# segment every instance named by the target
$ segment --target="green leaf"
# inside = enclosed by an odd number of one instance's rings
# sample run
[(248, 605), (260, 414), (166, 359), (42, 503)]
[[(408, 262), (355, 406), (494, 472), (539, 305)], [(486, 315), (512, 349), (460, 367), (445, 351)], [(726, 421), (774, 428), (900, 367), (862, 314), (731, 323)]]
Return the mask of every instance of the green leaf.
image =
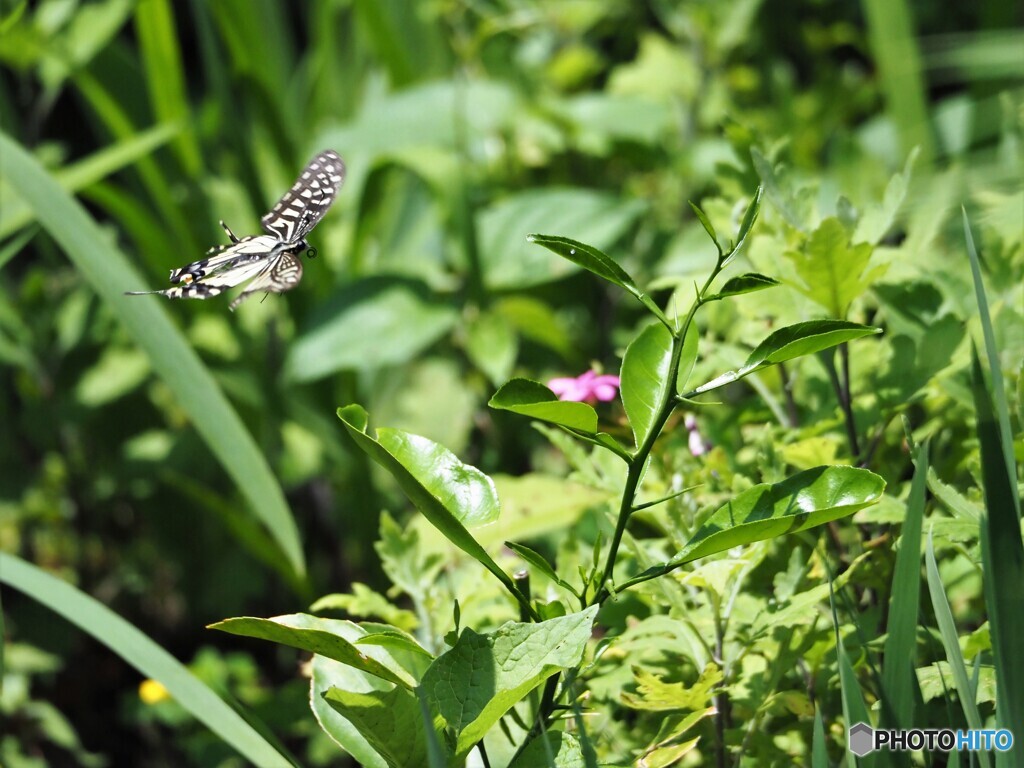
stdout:
[(528, 245), (529, 232), (555, 231), (584, 236), (598, 248), (610, 248), (623, 237), (646, 207), (642, 202), (625, 200), (615, 195), (580, 188), (527, 189), (504, 198), (494, 205), (481, 211), (478, 217), (478, 230), (481, 263), (487, 287), (492, 290), (518, 289), (549, 283), (577, 272), (577, 267), (565, 261), (555, 259)]
[(625, 289), (634, 296), (660, 320), (668, 326), (668, 322), (661, 310), (653, 300), (639, 288), (631, 277), (610, 257), (597, 248), (566, 237), (532, 234), (527, 237), (528, 241), (542, 246), (564, 258), (588, 270), (608, 281)]
[[(361, 732), (354, 723), (345, 717), (326, 700), (325, 695), (332, 688), (353, 693), (385, 692), (391, 690), (405, 691), (403, 688), (397, 688), (377, 677), (365, 674), (354, 668), (315, 654), (312, 660), (312, 678), (310, 686), (310, 706), (320, 726), (328, 736), (365, 768), (388, 768), (388, 763)], [(345, 638), (354, 643), (361, 633), (359, 627), (352, 625), (352, 633)]]
[(407, 363), (447, 333), (458, 320), (458, 312), (453, 306), (433, 296), (421, 282), (389, 277), (377, 276), (347, 284), (331, 298), (312, 312), (309, 326), (302, 331), (291, 347), (285, 363), (286, 376), (293, 382), (315, 381), (344, 368), (362, 370)]
[(776, 330), (753, 350), (746, 362), (739, 370), (728, 372), (694, 390), (690, 395), (707, 392), (740, 379), (759, 369), (798, 357), (815, 353), (864, 336), (881, 333), (882, 329), (841, 320), (814, 320), (795, 324)]
[[(426, 735), (420, 706), (415, 693), (399, 688), (384, 692), (357, 693), (332, 687), (323, 694), (326, 702), (355, 727), (368, 743), (386, 762), (389, 768), (422, 768), (428, 765)], [(442, 724), (439, 716), (435, 715), (434, 730), (439, 731)]]
[[(1016, 465), (1005, 453), (1000, 421), (997, 417), (992, 396), (986, 386), (977, 352), (972, 346), (972, 389), (977, 419), (976, 429), (980, 446), (981, 472), (986, 511), (981, 520), (981, 539), (985, 603), (989, 616), (999, 695), (997, 703), (997, 721), (1001, 727), (1012, 727), (1024, 721), (1024, 691), (1012, 687), (1024, 684), (1024, 662), (1016, 651), (1024, 634), (1024, 546), (1016, 504), (1019, 500)], [(1024, 741), (1014, 740), (1013, 755), (1019, 765), (1024, 758)], [(995, 366), (991, 376), (1001, 376)]]
[(638, 448), (648, 440), (657, 418), (664, 407), (673, 383), (669, 379), (674, 338), (665, 325), (658, 323), (651, 323), (629, 344), (624, 354), (621, 371), (621, 395), (626, 414), (634, 434), (635, 442)]
[(306, 570), (297, 529), (277, 480), (246, 428), (205, 367), (156, 300), (123, 296), (125, 292), (145, 284), (130, 262), (99, 229), (80, 204), (67, 195), (24, 149), (0, 132), (0, 155), (4, 160), (6, 178), (35, 213), (39, 222), (55, 239), (79, 271), (149, 357), (153, 367), (189, 413), (199, 434), (236, 484), (283, 551), (290, 567), (300, 575)]
[(506, 541), (504, 545), (511, 549), (518, 554), (544, 576), (579, 598), (579, 592), (570, 584), (559, 577), (552, 566), (547, 562), (543, 556), (534, 550), (527, 546), (513, 542)]
[(475, 366), (487, 376), (491, 383), (497, 386), (502, 382), (507, 380), (512, 371), (518, 351), (518, 339), (509, 321), (498, 312), (485, 312), (468, 325), (466, 341), (466, 353)]
[(579, 740), (571, 733), (564, 731), (547, 731), (533, 738), (507, 767), (510, 768), (585, 768), (586, 764)]
[(160, 683), (181, 707), (210, 729), (253, 765), (287, 767), (293, 765), (238, 713), (170, 654), (136, 628), (102, 604), (69, 584), (14, 556), (0, 552), (0, 582), (21, 592), (58, 614), (96, 639), (144, 675)]
[(696, 205), (692, 201), (688, 201), (691, 208), (693, 210), (699, 221), (721, 254), (723, 250), (718, 240), (716, 232), (710, 220), (701, 208)]
[(729, 279), (717, 293), (709, 297), (705, 301), (719, 300), (723, 298), (763, 290), (781, 284), (777, 280), (758, 273), (746, 273)]
[(578, 664), (588, 641), (598, 606), (592, 606), (584, 611), (534, 624), (509, 622), (492, 633), (479, 634), (468, 628), (464, 629), (454, 647), (439, 657), (425, 674), (421, 684), (432, 712), (439, 713), (456, 736), (455, 759), (460, 761), (504, 714), (552, 674)]
[(509, 411), (589, 434), (595, 434), (598, 426), (597, 412), (588, 403), (560, 401), (552, 391), (538, 382), (522, 378), (515, 378), (503, 385), (492, 397), (488, 403), (490, 407)]
[(861, 243), (851, 246), (849, 232), (838, 218), (830, 217), (823, 220), (799, 251), (788, 251), (785, 255), (792, 260), (804, 285), (794, 287), (828, 312), (831, 317), (842, 320), (847, 315), (850, 305), (884, 274), (885, 266), (867, 269), (875, 247), (869, 243)]
[(699, 328), (692, 321), (683, 340), (683, 348), (681, 352), (676, 384), (676, 393), (683, 393), (697, 360), (699, 343)]
[(755, 222), (758, 216), (762, 199), (764, 192), (764, 184), (758, 186), (754, 196), (745, 213), (737, 237), (737, 241), (721, 264), (723, 267), (730, 262), (743, 248)]
[(880, 721), (881, 727), (904, 729), (912, 727), (914, 722), (916, 647), (917, 619), (919, 612), (922, 519), (924, 515), (926, 486), (929, 464), (928, 447), (926, 442), (916, 448), (914, 457), (915, 471), (906, 509), (893, 576), (884, 653), (885, 663), (882, 676), (883, 704)]
[(920, 151), (916, 147), (910, 154), (902, 171), (893, 175), (885, 190), (882, 203), (868, 206), (857, 225), (852, 238), (854, 242), (866, 242), (876, 246), (891, 228), (897, 214), (906, 196), (914, 164)]
[[(926, 577), (935, 619), (946, 655), (946, 659), (952, 670), (953, 681), (958, 693), (958, 698), (968, 727), (972, 729), (982, 729), (982, 719), (976, 703), (976, 690), (969, 679), (955, 624), (935, 559), (932, 538), (930, 534), (925, 551)], [(990, 765), (988, 753), (984, 751), (976, 753), (982, 766), (986, 768)]]
[(241, 617), (228, 619), (209, 625), (208, 628), (233, 634), (261, 639), (312, 652), (343, 663), (408, 689), (415, 687), (417, 681), (398, 665), (390, 661), (390, 657), (367, 650), (360, 650), (341, 636), (340, 627), (351, 623), (340, 620), (322, 618), (305, 614), (292, 614), (268, 618)]
[(803, 471), (775, 484), (757, 484), (714, 512), (669, 564), (674, 567), (730, 548), (801, 531), (847, 516), (879, 500), (886, 482), (879, 476), (865, 469), (841, 466), (830, 466)]
[(368, 420), (366, 411), (356, 404), (338, 409), (338, 414), (350, 436), (363, 451), (392, 475), (402, 490), (429, 522), (451, 542), (482, 564), (521, 602), (526, 602), (508, 575), (498, 566), (466, 528), (464, 521), (483, 523), (492, 520), (498, 515), (498, 499), (492, 480), (476, 468), (463, 464), (443, 447), (424, 438), (393, 430), (378, 430), (378, 440), (366, 433)]
[[(131, 165), (141, 158), (147, 157), (177, 134), (180, 128), (175, 125), (158, 125), (97, 151), (85, 158), (53, 172), (52, 177), (63, 190), (70, 193), (77, 192)], [(27, 197), (11, 199), (4, 189), (8, 185), (17, 189), (18, 184), (6, 173), (0, 184), (0, 194), (4, 199), (4, 203), (0, 208), (0, 239), (4, 238), (33, 221), (37, 216), (33, 206), (28, 203)]]

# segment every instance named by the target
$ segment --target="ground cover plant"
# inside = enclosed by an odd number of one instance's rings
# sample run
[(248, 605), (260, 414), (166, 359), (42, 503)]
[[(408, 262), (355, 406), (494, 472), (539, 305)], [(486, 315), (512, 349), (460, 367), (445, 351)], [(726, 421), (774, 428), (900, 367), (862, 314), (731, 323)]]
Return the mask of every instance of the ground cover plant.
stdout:
[[(950, 8), (928, 3), (626, 2), (173, 2), (166, 0), (0, 2), (0, 568), (0, 763), (13, 766), (184, 765), (556, 766), (1024, 764), (1024, 668), (1016, 653), (1024, 611), (1020, 486), (1024, 280), (1021, 13), (1009, 3)], [(250, 236), (311, 156), (335, 149), (347, 164), (347, 180), (306, 240), (276, 235), (300, 260), (298, 285), (228, 312), (229, 299), (127, 298), (226, 240), (219, 220)], [(853, 754), (847, 728), (860, 721), (878, 727), (1010, 729), (1017, 738), (1007, 751)]]

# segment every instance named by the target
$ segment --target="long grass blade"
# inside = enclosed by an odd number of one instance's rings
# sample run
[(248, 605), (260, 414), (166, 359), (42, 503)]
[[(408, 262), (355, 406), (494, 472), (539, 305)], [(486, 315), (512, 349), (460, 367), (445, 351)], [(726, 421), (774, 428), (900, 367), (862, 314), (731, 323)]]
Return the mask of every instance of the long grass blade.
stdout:
[(101, 603), (67, 583), (12, 555), (0, 553), (0, 582), (20, 591), (63, 617), (102, 643), (144, 675), (160, 683), (180, 705), (230, 745), (254, 765), (287, 768), (292, 764), (247, 722), (211, 689), (204, 684), (170, 654), (133, 625), (123, 619)]
[(38, 221), (51, 235), (151, 359), (153, 368), (176, 394), (190, 414), (199, 433), (248, 500), (254, 512), (268, 528), (293, 569), (303, 575), (305, 568), (297, 527), (277, 481), (242, 422), (209, 373), (162, 308), (154, 300), (125, 298), (123, 292), (145, 286), (141, 277), (124, 255), (105, 237), (80, 204), (68, 195), (21, 146), (0, 132), (0, 150), (11, 185), (34, 212)]

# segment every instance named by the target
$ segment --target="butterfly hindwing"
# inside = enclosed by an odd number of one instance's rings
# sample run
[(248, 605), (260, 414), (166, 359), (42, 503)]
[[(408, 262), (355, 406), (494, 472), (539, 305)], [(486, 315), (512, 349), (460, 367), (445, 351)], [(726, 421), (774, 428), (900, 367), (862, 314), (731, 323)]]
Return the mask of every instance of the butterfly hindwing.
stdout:
[(229, 304), (229, 309), (233, 310), (244, 300), (251, 295), (258, 292), (275, 293), (282, 293), (295, 287), (301, 279), (303, 271), (301, 259), (295, 252), (283, 252), (272, 260), (252, 281), (241, 294)]

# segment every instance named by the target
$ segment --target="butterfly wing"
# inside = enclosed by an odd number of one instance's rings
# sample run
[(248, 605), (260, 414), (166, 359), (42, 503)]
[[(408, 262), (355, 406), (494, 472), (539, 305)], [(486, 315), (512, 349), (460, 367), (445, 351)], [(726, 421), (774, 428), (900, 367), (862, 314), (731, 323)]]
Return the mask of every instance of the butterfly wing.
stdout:
[(304, 169), (294, 184), (261, 220), (263, 230), (289, 245), (300, 243), (324, 215), (334, 200), (345, 179), (346, 171), (345, 164), (339, 155), (331, 149), (317, 154)]
[(260, 292), (272, 293), (282, 293), (295, 287), (301, 280), (303, 269), (300, 257), (293, 252), (284, 252), (270, 262), (253, 280), (240, 295), (235, 298), (229, 305), (229, 309), (233, 310), (243, 301), (252, 294)]
[(160, 294), (172, 299), (184, 298), (205, 299), (216, 296), (231, 288), (258, 276), (273, 262), (262, 259), (245, 261), (230, 268), (225, 268), (195, 279), (183, 267), (181, 271), (183, 276), (178, 285), (165, 290), (126, 292), (131, 295)]
[(210, 249), (206, 257), (171, 271), (169, 280), (173, 283), (183, 283), (190, 284), (216, 272), (226, 271), (239, 266), (264, 260), (271, 255), (278, 243), (275, 238), (269, 235), (243, 237), (236, 242)]

